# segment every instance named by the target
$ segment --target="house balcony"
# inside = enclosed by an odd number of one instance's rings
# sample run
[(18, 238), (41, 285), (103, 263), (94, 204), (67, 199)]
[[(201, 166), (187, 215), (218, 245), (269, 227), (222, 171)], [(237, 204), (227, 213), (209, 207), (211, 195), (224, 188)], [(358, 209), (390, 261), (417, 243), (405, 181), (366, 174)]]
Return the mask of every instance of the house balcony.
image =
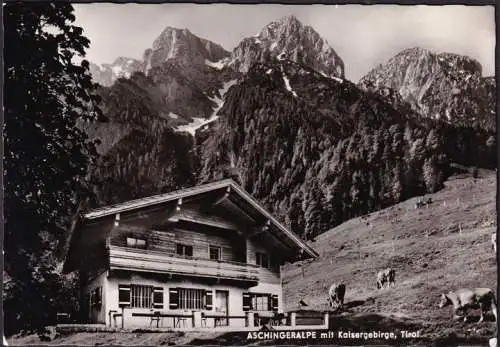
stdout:
[(168, 256), (159, 251), (155, 251), (115, 246), (109, 246), (110, 270), (123, 270), (159, 273), (175, 275), (232, 280), (257, 283), (259, 279), (257, 266), (250, 264), (195, 258)]

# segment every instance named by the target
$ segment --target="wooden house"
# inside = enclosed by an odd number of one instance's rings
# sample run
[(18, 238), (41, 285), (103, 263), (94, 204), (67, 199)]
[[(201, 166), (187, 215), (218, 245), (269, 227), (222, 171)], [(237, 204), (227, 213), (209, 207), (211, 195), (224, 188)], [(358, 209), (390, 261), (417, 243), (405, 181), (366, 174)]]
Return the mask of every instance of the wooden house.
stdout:
[(173, 192), (139, 199), (97, 209), (84, 214), (72, 233), (64, 268), (66, 273), (78, 271), (80, 276), (84, 323), (97, 323), (129, 327), (146, 327), (152, 324), (180, 328), (226, 325), (233, 327), (243, 327), (255, 324), (255, 315), (264, 316), (283, 311), (283, 296), (280, 268), (285, 262), (317, 257), (317, 253), (260, 206), (258, 202), (232, 180), (228, 179)]

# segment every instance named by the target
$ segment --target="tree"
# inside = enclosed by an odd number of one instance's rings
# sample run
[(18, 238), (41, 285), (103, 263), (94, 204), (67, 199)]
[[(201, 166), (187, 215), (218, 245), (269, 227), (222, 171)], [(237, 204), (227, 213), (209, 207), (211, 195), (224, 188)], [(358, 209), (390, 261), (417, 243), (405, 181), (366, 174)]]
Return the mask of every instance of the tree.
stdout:
[(57, 306), (69, 301), (65, 279), (59, 274), (54, 248), (64, 244), (69, 220), (76, 212), (81, 200), (91, 196), (86, 181), (88, 168), (97, 156), (95, 145), (77, 125), (98, 119), (104, 120), (98, 107), (99, 98), (93, 94), (96, 86), (91, 80), (88, 61), (82, 60), (79, 65), (73, 60), (83, 58), (90, 41), (82, 36), (82, 29), (71, 24), (75, 19), (72, 6), (68, 3), (16, 3), (6, 3), (4, 10), (5, 46), (5, 121), (4, 134), (5, 152), (4, 156), (5, 202), (5, 270), (11, 279), (8, 290), (4, 292), (5, 329), (8, 334), (22, 329), (29, 330), (38, 329), (53, 322)]

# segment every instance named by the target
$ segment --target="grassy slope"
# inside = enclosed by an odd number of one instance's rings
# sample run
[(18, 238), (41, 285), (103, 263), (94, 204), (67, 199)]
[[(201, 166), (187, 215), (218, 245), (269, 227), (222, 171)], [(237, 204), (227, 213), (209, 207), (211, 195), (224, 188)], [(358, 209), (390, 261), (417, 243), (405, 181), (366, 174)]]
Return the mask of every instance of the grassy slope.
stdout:
[[(489, 321), (481, 324), (454, 322), (450, 319), (452, 314), (450, 307), (440, 310), (436, 307), (441, 292), (463, 287), (485, 287), (496, 288), (496, 264), (490, 243), (490, 235), (496, 228), (495, 196), (496, 192), (496, 178), (494, 172), (481, 172), (481, 177), (475, 181), (469, 176), (456, 176), (446, 182), (446, 187), (438, 193), (430, 195), (434, 202), (429, 208), (414, 209), (415, 198), (364, 217), (353, 219), (319, 236), (312, 245), (320, 254), (320, 258), (310, 263), (288, 265), (284, 271), (284, 290), (287, 309), (298, 309), (297, 303), (303, 298), (309, 305), (308, 309), (327, 310), (326, 299), (327, 287), (333, 282), (343, 282), (347, 284), (346, 303), (346, 312), (330, 316), (331, 328), (378, 329), (387, 331), (395, 328), (422, 329), (423, 336), (433, 339), (456, 336), (478, 342), (485, 342), (484, 338), (493, 336), (496, 324)], [(54, 340), (51, 344), (107, 344), (140, 345), (181, 344), (247, 344), (244, 334), (208, 334), (192, 333), (180, 336), (172, 333), (101, 333), (97, 334), (77, 333)], [(382, 291), (376, 291), (375, 275), (378, 270), (387, 266), (396, 268), (396, 286)], [(40, 344), (36, 335), (9, 341), (15, 344)], [(347, 340), (339, 343), (360, 344), (364, 341)], [(284, 341), (259, 342), (264, 343), (288, 343)], [(298, 341), (287, 341), (294, 344)]]
[[(431, 195), (434, 204), (418, 209), (414, 208), (417, 197), (377, 212), (350, 220), (318, 237), (311, 246), (320, 253), (320, 258), (310, 263), (295, 264), (287, 266), (284, 273), (284, 290), (287, 309), (297, 309), (297, 303), (303, 298), (312, 309), (327, 309), (326, 294), (328, 286), (333, 282), (343, 282), (347, 285), (346, 302), (351, 302), (344, 318), (359, 317), (360, 313), (370, 312), (404, 321), (423, 328), (425, 335), (433, 338), (446, 336), (453, 332), (463, 337), (490, 336), (495, 330), (495, 323), (491, 322), (475, 325), (452, 322), (450, 306), (439, 311), (437, 307), (440, 293), (462, 287), (488, 287), (497, 290), (497, 274), (495, 256), (490, 245), (490, 234), (496, 230), (496, 212), (495, 208), (496, 184), (495, 172), (481, 172), (479, 179), (474, 180), (466, 175), (452, 177), (445, 185), (444, 189)], [(396, 268), (396, 286), (382, 291), (376, 290), (376, 271), (388, 266)]]

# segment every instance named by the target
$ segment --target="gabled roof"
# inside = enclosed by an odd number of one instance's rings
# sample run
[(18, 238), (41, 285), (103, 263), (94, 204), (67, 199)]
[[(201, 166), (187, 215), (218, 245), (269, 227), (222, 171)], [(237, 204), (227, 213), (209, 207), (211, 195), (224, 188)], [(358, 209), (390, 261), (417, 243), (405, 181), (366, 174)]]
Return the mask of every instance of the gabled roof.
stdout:
[(171, 192), (133, 200), (122, 203), (107, 206), (90, 211), (84, 215), (84, 220), (94, 220), (116, 214), (135, 210), (141, 208), (148, 207), (163, 203), (193, 196), (219, 189), (228, 187), (254, 208), (261, 215), (272, 223), (283, 235), (287, 237), (312, 258), (318, 257), (318, 254), (295, 234), (289, 230), (278, 221), (268, 212), (247, 192), (244, 189), (231, 179), (226, 179), (218, 181)]

